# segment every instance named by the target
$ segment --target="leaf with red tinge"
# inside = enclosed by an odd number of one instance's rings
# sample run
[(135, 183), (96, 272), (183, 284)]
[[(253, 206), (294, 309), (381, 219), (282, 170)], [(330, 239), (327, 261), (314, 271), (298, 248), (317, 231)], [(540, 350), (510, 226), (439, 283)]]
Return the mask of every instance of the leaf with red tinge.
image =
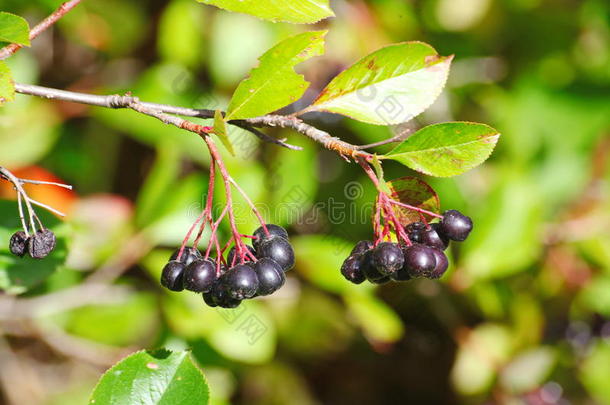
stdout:
[[(431, 186), (419, 178), (413, 177), (402, 177), (386, 183), (390, 190), (390, 197), (402, 203), (406, 204), (428, 211), (436, 213), (440, 213), (440, 201), (438, 196)], [(401, 206), (394, 206), (394, 212), (401, 224), (406, 225), (413, 222), (420, 221), (422, 216), (419, 213)], [(432, 216), (424, 214), (426, 221), (433, 220)]]

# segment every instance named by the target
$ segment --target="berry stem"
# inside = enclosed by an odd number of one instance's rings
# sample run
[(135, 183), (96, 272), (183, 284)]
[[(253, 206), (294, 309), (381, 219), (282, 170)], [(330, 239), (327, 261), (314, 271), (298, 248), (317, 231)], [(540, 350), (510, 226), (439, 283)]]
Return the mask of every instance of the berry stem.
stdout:
[(20, 193), (17, 193), (18, 207), (20, 220), (24, 231), (27, 237), (30, 237), (29, 233), (24, 216), (23, 208), (22, 203), (22, 197)]

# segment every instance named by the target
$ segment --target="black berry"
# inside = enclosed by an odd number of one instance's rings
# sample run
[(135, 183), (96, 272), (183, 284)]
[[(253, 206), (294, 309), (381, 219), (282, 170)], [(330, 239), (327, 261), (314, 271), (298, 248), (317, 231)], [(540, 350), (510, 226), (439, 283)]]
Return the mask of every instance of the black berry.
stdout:
[(389, 242), (382, 242), (372, 251), (371, 262), (372, 266), (376, 268), (378, 272), (384, 275), (388, 275), (393, 273), (400, 269), (403, 266), (404, 260), (403, 252), (397, 244)]
[(30, 237), (28, 241), (28, 252), (32, 258), (41, 259), (45, 257), (55, 248), (56, 244), (56, 238), (53, 232), (48, 229), (43, 229), (45, 230), (40, 230)]
[(267, 234), (262, 226), (256, 229), (253, 234), (254, 238), (252, 242), (253, 247), (257, 250), (264, 240), (268, 239), (274, 236), (278, 236), (288, 240), (289, 238), (287, 231), (282, 227), (278, 225), (270, 224), (266, 224), (267, 231), (269, 232), (269, 236)]
[(214, 303), (218, 306), (222, 308), (235, 308), (241, 304), (241, 300), (233, 298), (229, 295), (227, 286), (222, 278), (215, 283), (211, 293), (211, 297)]
[(216, 302), (216, 301), (212, 292), (213, 291), (211, 291), (207, 293), (203, 293), (202, 296), (205, 303), (207, 305), (211, 307), (217, 307), (218, 305)]
[(258, 246), (257, 253), (257, 257), (262, 258), (266, 257), (274, 260), (282, 267), (283, 271), (288, 271), (295, 265), (295, 257), (293, 248), (287, 240), (279, 236), (275, 236), (268, 239), (264, 239), (262, 243)]
[(437, 249), (433, 249), (433, 253), (435, 257), (435, 267), (431, 273), (429, 278), (436, 279), (441, 278), (447, 270), (448, 266), (448, 260), (446, 255), (441, 251)]
[(441, 250), (445, 250), (448, 245), (448, 241), (445, 240), (440, 236), (435, 228), (431, 226), (430, 228), (425, 230), (421, 231), (418, 242), (424, 245), (435, 248)]
[(194, 292), (202, 292), (206, 293), (210, 291), (217, 279), (216, 266), (211, 260), (200, 259), (194, 261), (186, 267), (183, 277), (184, 288)]
[(163, 269), (161, 277), (161, 284), (169, 290), (178, 292), (184, 290), (183, 281), (183, 277), (186, 266), (182, 263), (175, 260), (172, 260), (167, 263)]
[(261, 258), (254, 266), (254, 270), (258, 279), (259, 284), (258, 286), (257, 295), (262, 296), (269, 295), (281, 288), (285, 282), (285, 275), (280, 265), (272, 259), (268, 258)]
[(373, 250), (368, 250), (370, 251), (365, 252), (362, 258), (361, 267), (366, 279), (372, 282), (383, 279), (387, 276), (379, 272), (377, 268), (373, 265), (372, 260), (372, 256)]
[(257, 275), (252, 266), (245, 264), (240, 264), (228, 270), (228, 272), (223, 276), (223, 280), (227, 293), (231, 298), (241, 300), (253, 297), (257, 292), (259, 285), (259, 281)]
[(362, 255), (357, 254), (348, 257), (343, 263), (341, 270), (342, 275), (349, 281), (355, 284), (359, 284), (365, 281), (366, 277), (362, 268)]
[(10, 240), (9, 247), (12, 254), (17, 256), (22, 257), (27, 253), (28, 243), (28, 237), (24, 231), (19, 231), (12, 235)]
[(385, 276), (384, 277), (377, 279), (373, 280), (369, 280), (373, 283), (376, 284), (384, 284), (390, 281), (391, 279), (391, 277), (389, 276)]
[(419, 244), (415, 244), (404, 249), (404, 265), (408, 273), (412, 278), (417, 277), (428, 277), (434, 269), (436, 265), (436, 259), (432, 248)]
[[(188, 266), (190, 264), (194, 261), (203, 258), (200, 252), (196, 248), (190, 247), (185, 247), (179, 261), (184, 264)], [(170, 258), (170, 260), (177, 260), (180, 250), (181, 249), (177, 249)]]
[[(408, 269), (406, 260), (405, 260), (401, 269), (390, 275), (391, 278), (396, 281), (406, 281), (411, 279), (411, 275), (409, 269)], [(406, 258), (405, 252), (408, 247), (406, 246), (402, 246), (403, 256)]]
[(442, 233), (452, 240), (457, 241), (463, 241), (467, 238), (473, 227), (472, 219), (455, 210), (449, 210), (444, 212), (440, 227)]
[(426, 227), (423, 222), (417, 221), (419, 222), (413, 222), (406, 226), (405, 229), (410, 240), (414, 243), (419, 243), (421, 242), (421, 238), (422, 232), (426, 231)]
[(360, 255), (373, 248), (373, 242), (368, 240), (362, 240), (357, 243), (353, 249), (350, 254), (350, 256)]
[[(227, 256), (227, 265), (232, 266), (240, 263), (238, 258), (235, 257), (235, 253), (236, 249), (234, 245), (229, 251), (229, 252)], [(256, 252), (255, 249), (249, 246), (245, 246), (253, 256), (256, 256)], [(252, 260), (249, 256), (245, 256), (245, 262), (251, 262)]]

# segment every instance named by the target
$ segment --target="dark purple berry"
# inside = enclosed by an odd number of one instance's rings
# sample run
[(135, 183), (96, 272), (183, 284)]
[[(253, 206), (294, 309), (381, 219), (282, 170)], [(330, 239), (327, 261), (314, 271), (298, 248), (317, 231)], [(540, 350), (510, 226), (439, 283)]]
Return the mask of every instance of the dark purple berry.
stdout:
[(431, 226), (429, 229), (426, 229), (421, 232), (420, 237), (418, 242), (424, 245), (435, 248), (441, 250), (445, 250), (448, 245), (443, 239), (437, 232), (434, 227)]
[[(194, 260), (202, 259), (203, 257), (200, 252), (196, 248), (190, 247), (185, 247), (179, 261), (187, 266), (191, 264)], [(170, 260), (177, 260), (180, 250), (181, 249), (177, 249), (170, 258)]]
[(288, 271), (295, 265), (295, 257), (293, 248), (287, 240), (279, 236), (275, 236), (264, 240), (259, 246), (257, 250), (257, 257), (262, 258), (266, 257), (274, 260), (282, 267), (283, 271)]
[(357, 254), (348, 257), (343, 263), (341, 270), (342, 275), (349, 281), (355, 284), (360, 284), (366, 280), (366, 277), (362, 268), (362, 255)]
[[(230, 266), (237, 265), (235, 264), (240, 264), (239, 258), (237, 258), (236, 259), (235, 254), (236, 249), (234, 245), (229, 251), (228, 255), (227, 256), (227, 264)], [(246, 246), (246, 247), (250, 253), (254, 256), (256, 256), (256, 252), (255, 249), (249, 246)], [(250, 262), (253, 260), (248, 256), (246, 254), (245, 258), (245, 262)]]
[(450, 239), (456, 241), (463, 241), (467, 238), (473, 227), (472, 219), (455, 210), (449, 210), (444, 212), (442, 221), (440, 223), (440, 228), (443, 234)]
[(448, 260), (446, 255), (441, 251), (437, 249), (433, 249), (433, 253), (435, 257), (436, 263), (435, 267), (431, 273), (430, 278), (434, 279), (438, 279), (442, 277), (446, 271), (448, 267)]
[(203, 293), (202, 296), (205, 303), (207, 305), (210, 307), (217, 307), (218, 305), (216, 302), (216, 301), (212, 292), (213, 291), (211, 291), (207, 293)]
[(222, 308), (235, 308), (241, 304), (241, 300), (232, 298), (229, 293), (227, 286), (221, 277), (215, 284), (212, 290), (211, 295), (213, 302), (218, 306)]
[(437, 234), (445, 245), (448, 247), (450, 242), (450, 239), (444, 234), (440, 223), (433, 223), (429, 225), (431, 226), (431, 228), (435, 230)]
[(253, 247), (257, 250), (264, 240), (268, 239), (274, 236), (278, 236), (288, 240), (289, 238), (287, 231), (282, 227), (278, 225), (270, 224), (265, 224), (266, 227), (269, 234), (267, 234), (262, 226), (256, 229), (253, 234), (254, 238), (252, 242)]
[(380, 280), (386, 278), (385, 274), (380, 273), (377, 268), (373, 265), (372, 260), (372, 256), (373, 250), (369, 250), (362, 255), (361, 262), (361, 267), (366, 279), (372, 282), (376, 280)]
[(391, 277), (389, 276), (384, 276), (384, 277), (377, 279), (373, 280), (369, 280), (374, 284), (380, 284), (378, 285), (384, 284), (390, 281), (391, 279)]
[(15, 256), (22, 257), (27, 253), (28, 243), (29, 238), (24, 231), (19, 231), (11, 236), (9, 245), (10, 251)]
[(200, 259), (194, 261), (186, 267), (183, 277), (184, 288), (194, 292), (210, 292), (217, 279), (216, 266), (211, 260)]
[(420, 277), (428, 277), (434, 269), (436, 265), (436, 259), (432, 248), (424, 245), (416, 244), (405, 248), (404, 253), (405, 267), (411, 278)]
[(48, 229), (43, 229), (45, 230), (40, 230), (30, 237), (28, 241), (28, 252), (31, 257), (35, 259), (41, 259), (47, 256), (55, 248), (56, 244), (56, 238), (53, 232)]
[(281, 288), (285, 282), (285, 275), (280, 265), (272, 259), (268, 258), (261, 258), (254, 266), (254, 270), (258, 279), (259, 283), (257, 295), (262, 296), (269, 295)]
[(362, 240), (357, 243), (353, 249), (350, 254), (350, 256), (361, 255), (363, 254), (374, 247), (373, 242), (368, 240)]
[(414, 243), (420, 243), (421, 241), (421, 234), (426, 230), (426, 226), (423, 222), (417, 221), (419, 222), (413, 222), (406, 226), (405, 229), (410, 240)]
[(183, 281), (183, 277), (186, 266), (182, 263), (175, 260), (171, 260), (164, 266), (161, 277), (161, 284), (169, 290), (178, 292), (184, 290)]
[(404, 260), (403, 253), (398, 244), (389, 242), (383, 242), (373, 249), (371, 257), (371, 263), (381, 274), (386, 275), (392, 274), (398, 270), (403, 266)]
[(227, 292), (231, 298), (241, 300), (253, 297), (257, 291), (259, 285), (259, 281), (257, 275), (252, 266), (245, 264), (240, 264), (230, 269), (223, 277), (223, 281)]

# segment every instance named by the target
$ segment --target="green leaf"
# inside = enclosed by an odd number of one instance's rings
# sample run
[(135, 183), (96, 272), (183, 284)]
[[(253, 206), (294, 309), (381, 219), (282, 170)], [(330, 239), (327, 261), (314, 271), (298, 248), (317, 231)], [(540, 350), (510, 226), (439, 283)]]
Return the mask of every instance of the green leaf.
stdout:
[[(389, 195), (394, 199), (403, 203), (419, 208), (436, 213), (440, 213), (440, 202), (437, 194), (427, 183), (420, 179), (415, 177), (403, 177), (386, 183), (390, 190)], [(421, 220), (420, 214), (412, 210), (398, 206), (394, 206), (394, 212), (401, 224), (405, 225), (417, 221)], [(433, 216), (424, 215), (427, 221), (433, 220)]]
[(489, 157), (495, 146), (500, 135), (496, 130), (486, 125), (466, 122), (450, 122), (428, 126), (418, 131), (383, 157), (397, 161), (415, 170), (432, 176), (447, 177), (458, 175), (479, 165)]
[(269, 50), (259, 58), (260, 64), (250, 72), (250, 76), (242, 81), (237, 88), (229, 105), (226, 118), (228, 120), (251, 118), (261, 116), (274, 111), (298, 100), (305, 92), (310, 84), (300, 75), (294, 71), (294, 66), (314, 56), (324, 54), (324, 37), (327, 31), (314, 31), (300, 34), (287, 38)]
[(221, 111), (216, 109), (214, 117), (214, 131), (230, 154), (235, 156), (235, 152), (227, 133), (227, 129), (225, 120)]
[(15, 92), (14, 83), (12, 78), (11, 73), (8, 67), (4, 62), (0, 61), (0, 106), (7, 102), (10, 102), (14, 100)]
[(167, 350), (141, 351), (128, 356), (108, 370), (101, 378), (92, 395), (89, 403), (97, 405), (131, 404), (148, 405), (172, 405), (176, 404), (187, 405), (198, 405), (207, 404), (209, 399), (209, 388), (203, 375), (190, 358), (188, 352), (171, 352)]
[(306, 23), (314, 23), (325, 18), (335, 16), (329, 5), (329, 0), (293, 0), (289, 1), (283, 0), (197, 0), (202, 3), (215, 6), (230, 11), (239, 12), (249, 14), (257, 17), (275, 22)]
[(324, 111), (341, 114), (365, 122), (378, 125), (393, 125), (409, 121), (429, 107), (441, 93), (447, 79), (452, 58), (439, 56), (431, 46), (420, 42), (407, 42), (392, 45), (382, 48), (363, 58), (333, 79), (309, 108), (303, 111)]
[(29, 33), (29, 26), (26, 20), (19, 16), (5, 12), (0, 12), (0, 42), (16, 43), (21, 45), (30, 46)]
[(379, 184), (381, 190), (387, 194), (390, 194), (391, 191), (385, 181), (384, 176), (384, 172), (378, 156), (374, 155), (372, 160), (372, 164), (375, 170)]

